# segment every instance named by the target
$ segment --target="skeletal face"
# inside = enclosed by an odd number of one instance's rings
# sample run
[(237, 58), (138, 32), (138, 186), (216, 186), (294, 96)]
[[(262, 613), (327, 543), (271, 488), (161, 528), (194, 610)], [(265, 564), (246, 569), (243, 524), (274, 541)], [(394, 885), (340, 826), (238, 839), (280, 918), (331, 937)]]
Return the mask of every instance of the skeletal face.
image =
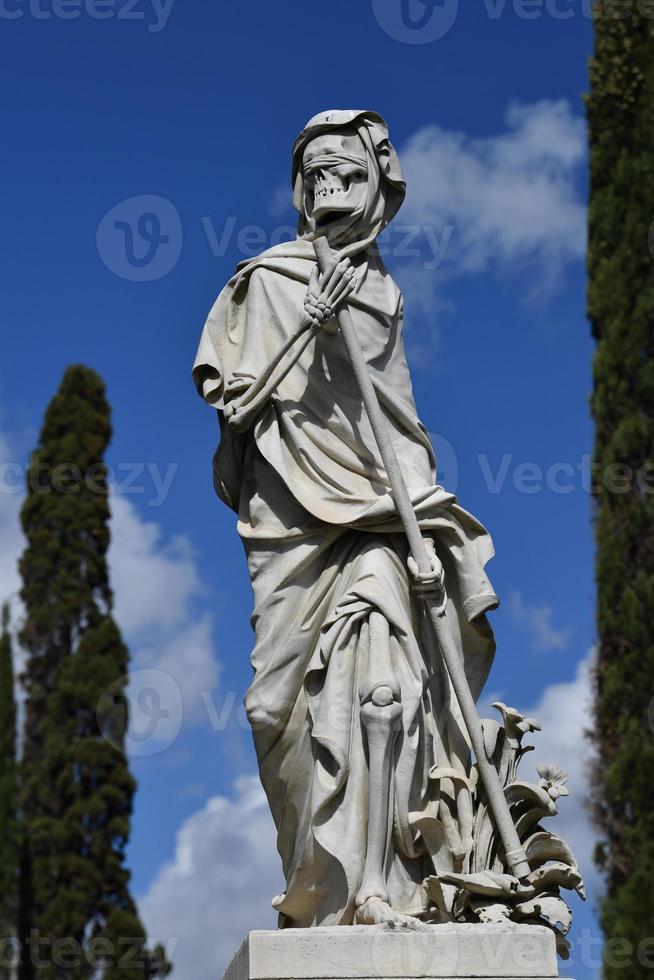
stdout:
[(306, 147), (303, 158), (306, 212), (313, 215), (316, 225), (324, 225), (358, 208), (364, 202), (367, 186), (367, 165), (362, 144), (358, 136), (345, 133), (330, 133), (315, 137)]

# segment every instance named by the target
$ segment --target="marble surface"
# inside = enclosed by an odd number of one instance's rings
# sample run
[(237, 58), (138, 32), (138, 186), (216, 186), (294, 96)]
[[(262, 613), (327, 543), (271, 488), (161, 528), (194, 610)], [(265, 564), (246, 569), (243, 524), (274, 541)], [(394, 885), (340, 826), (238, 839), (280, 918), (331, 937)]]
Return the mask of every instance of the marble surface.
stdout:
[(356, 978), (437, 978), (516, 978), (557, 978), (559, 974), (553, 933), (544, 926), (518, 926), (508, 927), (474, 924), (447, 924), (416, 931), (375, 926), (296, 929), (251, 932), (226, 972), (224, 980), (352, 980)]

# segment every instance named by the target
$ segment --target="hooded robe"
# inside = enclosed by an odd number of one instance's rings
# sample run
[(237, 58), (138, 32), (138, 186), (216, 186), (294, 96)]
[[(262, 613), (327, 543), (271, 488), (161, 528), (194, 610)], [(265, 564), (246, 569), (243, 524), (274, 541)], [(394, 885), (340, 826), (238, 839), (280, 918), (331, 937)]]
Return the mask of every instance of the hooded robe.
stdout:
[[(355, 213), (343, 217), (332, 242), (356, 267), (358, 286), (347, 303), (421, 528), (433, 537), (443, 568), (455, 637), (474, 696), (478, 698), (492, 662), (495, 642), (484, 613), (498, 602), (483, 567), (494, 551), (487, 531), (435, 482), (435, 459), (427, 432), (417, 415), (402, 338), (403, 306), (400, 291), (386, 270), (373, 242), (403, 202), (404, 182), (382, 118), (371, 112), (336, 111), (313, 118), (299, 137), (294, 150), (294, 201), (300, 212), (298, 240), (272, 247), (254, 260), (241, 263), (209, 314), (195, 363), (194, 378), (201, 396), (218, 411), (222, 437), (213, 463), (216, 493), (237, 512), (254, 593), (253, 681), (244, 701), (254, 736), (261, 778), (275, 821), (286, 884), (285, 893), (274, 900), (282, 926), (351, 924), (366, 857), (368, 806), (368, 763), (360, 710), (369, 658), (369, 613), (379, 611), (388, 623), (395, 685), (399, 688), (403, 714), (392, 761), (392, 826), (384, 874), (392, 907), (415, 916), (426, 911), (422, 880), (435, 870), (452, 870), (451, 828), (436, 851), (427, 847), (418, 828), (420, 815), (437, 813), (456, 824), (453, 782), (433, 779), (435, 766), (469, 775), (469, 743), (447, 675), (423, 635), (424, 617), (407, 575), (407, 547), (377, 446), (362, 403), (341, 335), (301, 327), (305, 294), (316, 260), (311, 242), (318, 232), (305, 205), (301, 154), (312, 137), (335, 128), (359, 134), (369, 175), (365, 200)], [(254, 409), (245, 422), (231, 411), (236, 399)]]

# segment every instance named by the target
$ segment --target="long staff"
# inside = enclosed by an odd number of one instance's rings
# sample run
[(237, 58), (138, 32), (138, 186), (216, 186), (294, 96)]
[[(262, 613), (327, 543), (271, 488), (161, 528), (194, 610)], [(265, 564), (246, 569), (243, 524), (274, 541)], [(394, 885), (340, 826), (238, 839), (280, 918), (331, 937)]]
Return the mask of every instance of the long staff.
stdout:
[[(486, 753), (481, 722), (466, 676), (464, 666), (452, 637), (442, 593), (439, 597), (425, 593), (422, 599), (462, 714), (494, 820), (504, 848), (508, 864), (517, 879), (525, 879), (530, 871), (526, 853), (522, 846), (496, 769)], [(395, 506), (402, 522), (412, 556), (421, 575), (429, 576), (432, 572), (432, 566), (397, 458), (353, 323), (349, 310), (345, 304), (337, 314), (338, 322), (368, 417), (387, 473)], [(323, 237), (313, 242), (319, 269), (324, 273), (333, 267), (333, 258), (327, 239)]]

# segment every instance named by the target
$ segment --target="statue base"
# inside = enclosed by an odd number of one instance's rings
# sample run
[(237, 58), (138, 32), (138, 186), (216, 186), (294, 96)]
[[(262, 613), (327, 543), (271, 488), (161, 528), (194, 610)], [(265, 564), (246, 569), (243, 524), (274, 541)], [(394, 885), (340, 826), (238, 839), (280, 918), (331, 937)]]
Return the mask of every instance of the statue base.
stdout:
[(470, 978), (477, 980), (548, 980), (559, 977), (554, 934), (546, 927), (522, 925), (445, 924), (430, 926), (421, 931), (375, 926), (328, 927), (251, 932), (226, 971), (224, 980), (379, 980), (410, 980)]

